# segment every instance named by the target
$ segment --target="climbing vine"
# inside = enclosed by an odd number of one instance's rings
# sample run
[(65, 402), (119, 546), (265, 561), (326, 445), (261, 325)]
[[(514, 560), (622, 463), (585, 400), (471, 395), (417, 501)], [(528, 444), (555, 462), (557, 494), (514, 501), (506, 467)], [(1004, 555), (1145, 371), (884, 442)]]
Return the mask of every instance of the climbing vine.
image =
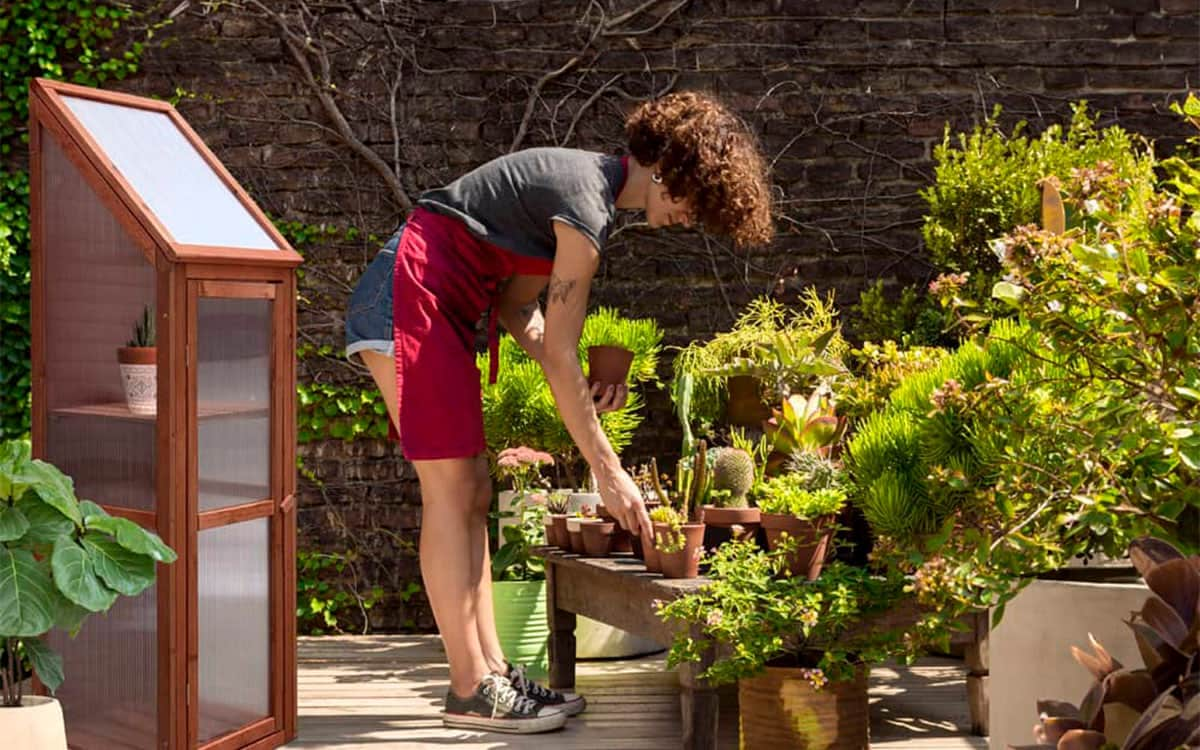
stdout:
[[(42, 77), (93, 86), (124, 78), (137, 71), (144, 48), (144, 41), (123, 42), (117, 38), (118, 30), (132, 28), (151, 16), (151, 11), (135, 11), (124, 4), (91, 0), (37, 0), (0, 3), (0, 108), (0, 334), (0, 439), (28, 435), (30, 423), (29, 236), (28, 121), (28, 89), (31, 78)], [(168, 21), (144, 26), (147, 41)]]

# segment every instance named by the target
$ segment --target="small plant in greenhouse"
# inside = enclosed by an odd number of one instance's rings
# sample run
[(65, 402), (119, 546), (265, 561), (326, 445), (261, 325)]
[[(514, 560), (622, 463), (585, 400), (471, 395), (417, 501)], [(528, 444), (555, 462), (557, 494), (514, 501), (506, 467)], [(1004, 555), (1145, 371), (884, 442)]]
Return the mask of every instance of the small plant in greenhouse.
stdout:
[(679, 628), (668, 657), (669, 666), (698, 661), (708, 648), (716, 647), (717, 659), (701, 676), (718, 684), (756, 675), (769, 665), (796, 666), (820, 671), (818, 681), (852, 679), (859, 665), (876, 663), (905, 650), (903, 631), (855, 627), (866, 618), (887, 611), (903, 598), (904, 578), (896, 573), (877, 573), (836, 562), (829, 564), (815, 582), (781, 574), (787, 567), (788, 548), (766, 553), (750, 540), (722, 544), (708, 557), (711, 582), (699, 591), (663, 604), (658, 611), (663, 620), (695, 626)]
[(72, 480), (50, 463), (31, 458), (30, 444), (25, 441), (0, 442), (0, 644), (4, 645), (1, 666), (3, 706), (21, 706), (23, 680), (32, 672), (53, 693), (64, 680), (62, 661), (41, 638), (54, 627), (76, 634), (89, 615), (108, 611), (120, 596), (136, 596), (155, 583), (157, 562), (173, 563), (177, 556), (159, 537), (130, 520), (111, 516), (92, 501), (77, 499)]
[(156, 342), (155, 327), (155, 317), (151, 306), (145, 305), (142, 318), (134, 324), (133, 334), (125, 346), (132, 347), (154, 347)]

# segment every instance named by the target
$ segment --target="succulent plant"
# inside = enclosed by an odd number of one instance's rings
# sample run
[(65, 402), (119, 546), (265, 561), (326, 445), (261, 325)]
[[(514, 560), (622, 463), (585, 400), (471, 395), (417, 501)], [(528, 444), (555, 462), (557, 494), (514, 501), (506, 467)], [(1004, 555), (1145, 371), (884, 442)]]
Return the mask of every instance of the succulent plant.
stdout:
[(1036, 744), (1013, 750), (1090, 750), (1117, 744), (1124, 750), (1152, 750), (1200, 747), (1200, 555), (1187, 558), (1165, 541), (1144, 536), (1130, 547), (1130, 559), (1154, 594), (1128, 622), (1145, 665), (1143, 669), (1127, 669), (1092, 638), (1091, 653), (1072, 647), (1074, 658), (1092, 673), (1096, 681), (1079, 706), (1059, 701), (1038, 701), (1040, 722), (1034, 729)]
[(548, 513), (556, 515), (563, 515), (568, 513), (569, 509), (569, 502), (567, 496), (562, 493), (553, 493), (548, 499), (546, 505)]
[(155, 318), (150, 305), (144, 306), (143, 315), (140, 321), (135, 322), (133, 335), (131, 339), (127, 342), (126, 346), (130, 347), (141, 348), (154, 347), (156, 342), (155, 323)]
[(712, 463), (712, 490), (717, 491), (726, 491), (730, 493), (728, 499), (721, 503), (722, 507), (745, 507), (746, 501), (745, 496), (754, 482), (756, 469), (753, 457), (748, 452), (736, 448), (722, 447), (715, 450), (715, 457)]
[(839, 464), (812, 451), (800, 450), (791, 455), (786, 465), (786, 472), (803, 476), (807, 488), (811, 490), (827, 489), (841, 487), (846, 484), (844, 471)]

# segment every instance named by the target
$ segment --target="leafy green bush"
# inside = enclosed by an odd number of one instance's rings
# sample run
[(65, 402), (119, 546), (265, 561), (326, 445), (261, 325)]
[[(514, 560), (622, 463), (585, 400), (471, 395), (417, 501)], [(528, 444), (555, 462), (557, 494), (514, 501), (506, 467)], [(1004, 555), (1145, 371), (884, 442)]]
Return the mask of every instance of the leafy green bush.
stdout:
[(885, 408), (893, 390), (910, 374), (936, 366), (948, 353), (945, 349), (920, 346), (902, 348), (892, 339), (879, 344), (867, 342), (859, 349), (853, 350), (848, 358), (854, 378), (840, 390), (839, 411), (848, 418), (859, 420)]
[(821, 517), (838, 513), (845, 505), (847, 498), (847, 491), (841, 487), (827, 487), (811, 490), (806, 483), (806, 477), (798, 474), (785, 474), (769, 479), (758, 487), (754, 496), (757, 506), (765, 513), (790, 515), (807, 520), (814, 520)]

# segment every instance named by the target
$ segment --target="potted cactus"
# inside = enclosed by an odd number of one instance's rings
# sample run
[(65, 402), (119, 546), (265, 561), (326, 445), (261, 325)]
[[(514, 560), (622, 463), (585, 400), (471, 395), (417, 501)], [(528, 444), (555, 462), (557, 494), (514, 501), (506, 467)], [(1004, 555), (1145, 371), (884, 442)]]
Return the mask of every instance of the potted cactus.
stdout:
[(0, 698), (0, 734), (4, 747), (61, 750), (67, 748), (61, 708), (53, 697), (23, 695), (23, 682), (33, 674), (52, 694), (64, 680), (62, 659), (42, 639), (54, 627), (76, 634), (89, 614), (107, 612), (120, 595), (137, 596), (155, 582), (158, 562), (172, 563), (177, 557), (155, 534), (128, 520), (111, 516), (93, 502), (76, 499), (72, 480), (48, 462), (32, 459), (28, 441), (0, 442)]
[(790, 473), (768, 479), (755, 489), (755, 498), (760, 510), (769, 549), (775, 550), (789, 537), (795, 546), (789, 557), (788, 571), (795, 576), (804, 576), (814, 581), (820, 574), (836, 524), (836, 517), (846, 504), (848, 492), (841, 486), (813, 488), (804, 474)]
[(547, 499), (545, 520), (546, 524), (546, 535), (548, 544), (564, 550), (569, 550), (570, 542), (567, 531), (566, 521), (568, 514), (568, 502), (566, 494), (561, 492), (555, 492)]
[(124, 347), (118, 347), (117, 356), (128, 407), (133, 414), (151, 415), (156, 413), (156, 368), (155, 319), (150, 306), (145, 306), (141, 320), (135, 323), (132, 337)]
[(750, 453), (740, 448), (720, 447), (712, 451), (712, 488), (709, 493), (710, 503), (701, 506), (701, 516), (706, 528), (705, 546), (711, 548), (731, 538), (754, 538), (761, 521), (760, 509), (749, 505), (747, 494), (755, 482), (756, 468), (754, 460)]
[(657, 472), (657, 462), (652, 460), (652, 480), (656, 496), (665, 499), (664, 505), (651, 513), (654, 529), (653, 537), (659, 564), (665, 577), (695, 577), (698, 573), (698, 564), (703, 551), (704, 525), (699, 507), (710, 490), (711, 482), (707, 466), (707, 447), (704, 440), (699, 440), (693, 457), (681, 459), (677, 466), (675, 487), (672, 495), (664, 491)]

